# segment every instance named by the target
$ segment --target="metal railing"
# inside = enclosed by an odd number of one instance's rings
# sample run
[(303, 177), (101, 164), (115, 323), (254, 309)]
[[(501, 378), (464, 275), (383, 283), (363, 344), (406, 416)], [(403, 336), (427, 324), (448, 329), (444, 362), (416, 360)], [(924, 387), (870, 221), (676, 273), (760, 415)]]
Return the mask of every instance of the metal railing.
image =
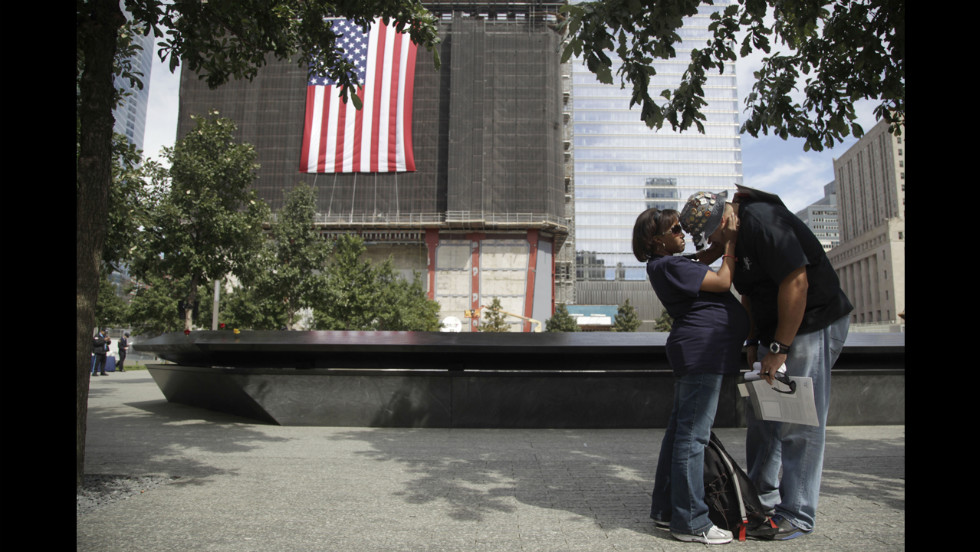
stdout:
[(469, 223), (484, 225), (549, 225), (561, 228), (567, 228), (567, 220), (563, 217), (540, 213), (488, 213), (480, 211), (468, 211), (458, 210), (441, 213), (372, 214), (360, 213), (334, 214), (318, 213), (314, 215), (314, 223), (322, 226), (345, 225), (411, 226)]

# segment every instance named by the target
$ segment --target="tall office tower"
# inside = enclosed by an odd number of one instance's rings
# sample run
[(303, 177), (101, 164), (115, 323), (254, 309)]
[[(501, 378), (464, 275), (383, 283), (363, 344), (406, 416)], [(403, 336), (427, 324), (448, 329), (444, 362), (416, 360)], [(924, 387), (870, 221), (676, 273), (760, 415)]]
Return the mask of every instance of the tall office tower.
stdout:
[[(114, 123), (113, 132), (122, 135), (139, 150), (143, 150), (150, 86), (150, 80), (153, 63), (154, 38), (152, 34), (148, 36), (137, 34), (132, 38), (141, 48), (134, 55), (131, 61), (133, 71), (141, 73), (142, 89), (133, 86), (128, 79), (114, 77), (114, 84), (116, 88), (123, 91), (124, 95), (120, 102), (113, 110)], [(123, 266), (118, 270), (112, 272), (108, 277), (119, 295), (123, 296), (131, 280), (127, 267)], [(126, 10), (123, 0), (120, 0), (120, 6), (126, 18), (132, 20), (132, 15)]]
[(852, 324), (866, 325), (870, 328), (904, 324), (905, 298), (905, 128), (899, 137), (888, 132), (888, 123), (880, 121), (834, 163), (838, 199), (841, 243), (827, 255), (840, 278), (842, 286), (855, 308), (852, 314)]
[(836, 191), (836, 183), (832, 181), (824, 186), (824, 197), (796, 213), (796, 216), (803, 220), (819, 240), (825, 251), (829, 251), (840, 244), (837, 200)]
[(543, 322), (552, 315), (555, 298), (555, 264), (568, 234), (565, 138), (561, 70), (561, 38), (557, 31), (559, 1), (482, 1), (423, 1), (439, 19), (441, 69), (435, 69), (431, 53), (419, 48), (415, 65), (411, 124), (415, 172), (300, 172), (308, 86), (308, 71), (294, 62), (269, 61), (251, 82), (231, 82), (212, 91), (191, 71), (182, 72), (177, 136), (185, 136), (193, 127), (192, 114), (202, 115), (213, 109), (238, 123), (239, 139), (255, 146), (260, 167), (255, 190), (277, 212), (287, 192), (300, 183), (314, 187), (317, 195), (317, 223), (325, 234), (356, 233), (365, 239), (371, 259), (391, 257), (404, 276), (421, 273), (430, 297), (440, 302), (442, 320), (465, 331), (476, 331), (479, 321), (465, 315), (499, 298), (514, 331), (532, 331), (531, 319)]
[[(640, 119), (638, 109), (629, 110), (631, 89), (602, 83), (577, 59), (572, 72), (576, 274), (575, 297), (577, 304), (619, 305), (629, 298), (643, 321), (640, 331), (653, 331), (653, 322), (662, 313), (662, 306), (653, 293), (647, 280), (644, 264), (637, 261), (631, 251), (632, 228), (637, 215), (651, 207), (680, 210), (688, 197), (696, 191), (707, 190), (717, 192), (728, 190), (731, 198), (742, 177), (738, 98), (734, 64), (726, 64), (723, 74), (710, 75), (704, 89), (707, 103), (704, 135), (693, 128), (681, 133), (671, 130), (669, 123), (661, 130), (651, 130)], [(698, 7), (698, 14), (687, 19), (677, 33), (683, 38), (674, 60), (656, 60), (657, 75), (650, 82), (651, 97), (658, 98), (663, 89), (677, 87), (688, 64), (691, 49), (703, 46), (709, 35), (710, 13), (724, 10), (729, 1)]]
[[(153, 62), (154, 37), (151, 33), (148, 37), (137, 33), (132, 39), (142, 47), (131, 59), (132, 70), (142, 73), (141, 81), (143, 85), (142, 89), (132, 85), (128, 79), (114, 78), (115, 86), (125, 92), (125, 96), (119, 105), (114, 109), (113, 114), (115, 120), (113, 131), (123, 135), (138, 149), (142, 150), (144, 138), (150, 87), (150, 78)], [(124, 13), (128, 19), (132, 19), (132, 15), (122, 6)]]

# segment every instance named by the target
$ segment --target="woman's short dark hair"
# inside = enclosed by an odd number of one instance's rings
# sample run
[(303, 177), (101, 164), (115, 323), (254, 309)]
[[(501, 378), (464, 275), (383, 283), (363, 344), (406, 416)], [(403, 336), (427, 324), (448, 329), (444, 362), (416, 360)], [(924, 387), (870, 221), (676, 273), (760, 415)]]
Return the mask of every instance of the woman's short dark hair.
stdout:
[(645, 262), (652, 257), (654, 248), (653, 238), (668, 232), (673, 225), (679, 220), (679, 212), (673, 209), (660, 210), (655, 208), (649, 208), (638, 216), (634, 225), (632, 241), (632, 250), (638, 261)]

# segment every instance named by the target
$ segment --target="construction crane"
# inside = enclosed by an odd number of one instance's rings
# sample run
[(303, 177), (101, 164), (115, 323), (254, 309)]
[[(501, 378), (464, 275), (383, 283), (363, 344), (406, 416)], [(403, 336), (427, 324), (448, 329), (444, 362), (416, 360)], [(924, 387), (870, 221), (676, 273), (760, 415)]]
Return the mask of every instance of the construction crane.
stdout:
[[(500, 313), (516, 317), (534, 324), (533, 332), (542, 332), (542, 326), (541, 322), (535, 319), (506, 311), (500, 310)], [(489, 308), (483, 304), (479, 309), (471, 310), (464, 310), (464, 316), (468, 318), (479, 318), (481, 309)]]

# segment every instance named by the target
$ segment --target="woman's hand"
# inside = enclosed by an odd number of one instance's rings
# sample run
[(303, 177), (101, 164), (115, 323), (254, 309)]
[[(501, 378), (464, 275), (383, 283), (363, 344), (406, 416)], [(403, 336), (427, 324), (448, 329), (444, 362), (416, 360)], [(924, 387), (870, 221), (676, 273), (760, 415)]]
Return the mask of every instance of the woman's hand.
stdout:
[(722, 223), (722, 238), (725, 243), (736, 241), (739, 226), (737, 214), (732, 213), (723, 218)]

